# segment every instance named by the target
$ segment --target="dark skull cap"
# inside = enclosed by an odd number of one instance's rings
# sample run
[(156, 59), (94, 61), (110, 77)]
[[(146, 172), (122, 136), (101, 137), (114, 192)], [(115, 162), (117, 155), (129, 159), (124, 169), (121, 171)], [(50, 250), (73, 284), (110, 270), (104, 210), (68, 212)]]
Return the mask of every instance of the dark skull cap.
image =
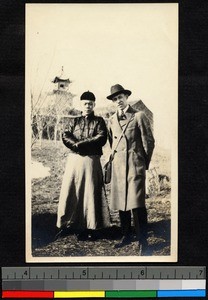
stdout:
[(92, 92), (88, 91), (85, 92), (81, 95), (80, 100), (88, 100), (95, 101), (96, 100), (95, 96)]

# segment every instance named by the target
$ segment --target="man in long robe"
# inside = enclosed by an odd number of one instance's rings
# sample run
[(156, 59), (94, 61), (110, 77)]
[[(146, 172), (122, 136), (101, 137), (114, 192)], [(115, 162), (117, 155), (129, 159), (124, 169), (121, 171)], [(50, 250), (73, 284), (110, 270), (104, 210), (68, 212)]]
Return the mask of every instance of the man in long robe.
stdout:
[(69, 150), (69, 152), (62, 184), (58, 207), (57, 223), (57, 227), (62, 229), (69, 227), (74, 228), (80, 232), (77, 236), (79, 240), (86, 240), (90, 238), (89, 230), (93, 232), (95, 229), (99, 229), (110, 225), (109, 211), (108, 206), (103, 189), (103, 180), (102, 169), (100, 161), (100, 157), (102, 154), (102, 148), (105, 144), (107, 140), (107, 130), (104, 119), (102, 117), (94, 115), (95, 95), (88, 91), (82, 94), (80, 98), (82, 107), (82, 116), (71, 119), (68, 125), (67, 130), (63, 133), (62, 138), (64, 144)]

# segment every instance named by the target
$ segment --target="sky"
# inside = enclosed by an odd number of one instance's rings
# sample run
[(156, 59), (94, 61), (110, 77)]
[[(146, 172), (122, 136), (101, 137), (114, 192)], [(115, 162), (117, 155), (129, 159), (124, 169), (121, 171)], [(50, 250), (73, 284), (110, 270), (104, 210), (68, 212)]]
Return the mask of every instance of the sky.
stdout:
[(119, 83), (125, 88), (133, 91), (128, 100), (137, 100), (141, 99), (144, 103), (154, 114), (154, 133), (157, 144), (169, 149), (177, 137), (178, 66), (178, 4), (129, 4), (26, 4), (26, 108), (30, 110), (30, 91), (37, 98), (40, 92), (51, 91), (53, 87), (51, 82), (55, 77), (60, 75), (62, 66), (64, 66), (64, 74), (71, 80), (70, 91), (76, 95), (74, 99), (74, 106), (79, 109), (79, 97), (84, 91), (91, 90), (96, 96), (96, 106), (105, 106), (110, 104), (106, 98), (110, 93), (110, 86)]

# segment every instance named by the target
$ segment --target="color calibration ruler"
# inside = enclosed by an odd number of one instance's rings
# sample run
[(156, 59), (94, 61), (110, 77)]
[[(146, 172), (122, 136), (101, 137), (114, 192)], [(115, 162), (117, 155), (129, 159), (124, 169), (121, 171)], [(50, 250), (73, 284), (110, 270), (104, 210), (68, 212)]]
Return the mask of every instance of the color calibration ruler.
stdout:
[(2, 298), (87, 298), (157, 298), (161, 297), (165, 298), (172, 297), (206, 297), (206, 267), (193, 266), (175, 267), (144, 267), (140, 266), (124, 267), (117, 267), (2, 267)]

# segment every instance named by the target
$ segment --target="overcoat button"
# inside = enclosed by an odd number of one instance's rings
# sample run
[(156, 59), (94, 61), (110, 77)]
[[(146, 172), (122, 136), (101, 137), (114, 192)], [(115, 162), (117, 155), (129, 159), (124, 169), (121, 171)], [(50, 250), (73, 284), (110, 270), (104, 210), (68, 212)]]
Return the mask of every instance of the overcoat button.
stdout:
[(117, 139), (117, 136), (114, 136), (115, 139)]

